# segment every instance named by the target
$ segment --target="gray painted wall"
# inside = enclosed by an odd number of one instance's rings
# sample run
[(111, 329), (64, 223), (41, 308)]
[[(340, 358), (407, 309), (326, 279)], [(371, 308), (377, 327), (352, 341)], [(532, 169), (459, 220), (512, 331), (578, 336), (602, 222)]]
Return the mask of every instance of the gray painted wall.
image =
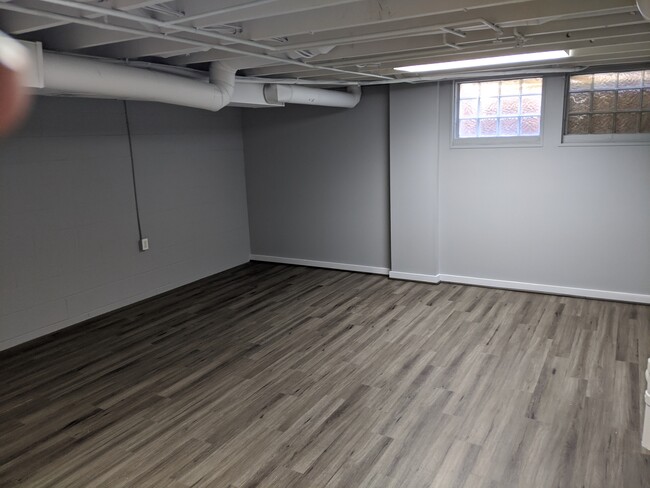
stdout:
[(336, 109), (319, 107), (287, 106), (283, 108), (244, 110), (244, 133), (249, 214), (252, 253), (258, 255), (360, 265), (388, 269), (390, 261), (389, 240), (388, 153), (388, 100), (386, 87), (364, 89), (361, 102), (355, 109)]
[(563, 76), (546, 78), (543, 146), (528, 148), (450, 148), (452, 96), (451, 84), (444, 84), (441, 90), (440, 201), (440, 251), (441, 273), (453, 275), (650, 295), (650, 145), (617, 145), (611, 144), (574, 146), (561, 144), (563, 91)]
[[(631, 294), (612, 298), (648, 300), (650, 295), (650, 145), (562, 145), (563, 76), (547, 77), (542, 146), (532, 147), (451, 148), (452, 84), (441, 84), (439, 106), (436, 111), (436, 84), (390, 88), (390, 103), (382, 91), (365, 90), (361, 105), (352, 112), (302, 107), (247, 112), (244, 118), (251, 233), (253, 253), (275, 256), (391, 267), (392, 272), (416, 274), (450, 280), (507, 286), (507, 281), (539, 286), (535, 289), (581, 294), (581, 289)], [(390, 145), (390, 227), (386, 221), (387, 184), (382, 166), (388, 141)], [(392, 266), (388, 266), (386, 232), (390, 229)], [(386, 128), (386, 107), (390, 105), (390, 135)]]
[(390, 181), (391, 221), (391, 274), (402, 273), (421, 275), (419, 279), (438, 275), (438, 149), (438, 84), (433, 84), (411, 85), (394, 85), (390, 87)]
[(143, 229), (152, 249), (142, 254), (138, 249), (138, 237), (123, 102), (85, 99), (39, 98), (28, 125), (12, 139), (0, 144), (0, 350), (10, 346), (248, 261), (249, 245), (240, 109), (228, 109), (213, 113), (158, 104), (128, 102)]

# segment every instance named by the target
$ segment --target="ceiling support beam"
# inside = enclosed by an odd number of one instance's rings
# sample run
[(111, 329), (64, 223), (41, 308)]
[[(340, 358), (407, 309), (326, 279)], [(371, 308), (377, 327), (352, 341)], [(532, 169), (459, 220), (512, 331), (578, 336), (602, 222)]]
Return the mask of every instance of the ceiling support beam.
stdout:
[[(595, 17), (559, 22), (547, 25), (538, 25), (518, 29), (519, 36), (524, 35), (525, 43), (534, 42), (535, 37), (549, 36), (555, 34), (558, 39), (565, 40), (574, 38), (583, 39), (587, 37), (602, 38), (609, 36), (615, 37), (624, 33), (641, 33), (650, 31), (648, 24), (637, 16), (622, 15), (618, 18), (604, 17)], [(318, 63), (344, 59), (349, 60), (362, 59), (377, 55), (428, 49), (442, 48), (446, 43), (441, 35), (431, 34), (424, 36), (403, 37), (383, 41), (352, 44), (338, 47), (328, 53), (316, 57), (312, 61)], [(497, 37), (492, 30), (488, 30), (468, 32), (465, 38), (454, 39), (454, 45), (461, 49), (474, 45), (507, 41), (517, 38), (517, 34), (512, 32), (518, 28), (506, 29), (503, 35)], [(447, 41), (451, 40), (447, 35)]]
[(80, 24), (94, 26), (102, 29), (133, 33), (139, 34), (143, 36), (165, 40), (181, 41), (189, 45), (206, 48), (206, 49), (217, 48), (225, 51), (292, 65), (299, 66), (309, 69), (321, 70), (343, 74), (349, 74), (362, 77), (385, 79), (390, 79), (390, 77), (368, 73), (346, 70), (330, 67), (321, 67), (300, 61), (259, 53), (254, 53), (240, 49), (208, 42), (149, 32), (137, 29), (121, 27), (88, 19), (69, 16), (55, 13), (29, 9), (12, 4), (0, 2), (0, 10), (7, 10), (22, 13), (42, 15), (67, 22), (75, 22)]
[[(337, 60), (337, 65), (343, 67), (360, 65), (373, 66), (373, 71), (380, 74), (395, 74), (394, 67), (407, 65), (422, 64), (467, 59), (534, 52), (542, 50), (569, 49), (639, 42), (643, 40), (650, 41), (650, 30), (641, 25), (637, 25), (605, 30), (582, 31), (568, 39), (564, 33), (531, 36), (525, 47), (517, 47), (515, 42), (512, 38), (496, 45), (489, 41), (466, 46), (460, 52), (440, 44), (420, 49), (381, 54), (365, 58), (345, 61)], [(271, 67), (247, 70), (245, 74), (253, 76), (288, 76), (307, 77), (311, 76), (310, 72), (290, 67), (274, 66)], [(575, 56), (565, 61), (574, 64), (579, 59)], [(330, 62), (326, 62), (322, 66), (327, 66)]]
[[(337, 46), (331, 54), (335, 57), (339, 49), (347, 49), (349, 44), (434, 34), (447, 26), (463, 32), (490, 29), (497, 38), (503, 33), (502, 29), (491, 21), (498, 19), (499, 25), (507, 24), (512, 27), (529, 25), (528, 29), (538, 29), (541, 33), (545, 27), (556, 26), (558, 30), (563, 28), (570, 29), (576, 28), (578, 18), (587, 25), (598, 22), (607, 25), (621, 25), (630, 22), (641, 22), (642, 18), (637, 14), (632, 16), (630, 12), (636, 12), (635, 7), (626, 0), (618, 0), (614, 5), (610, 1), (607, 8), (601, 1), (596, 6), (593, 0), (573, 0), (569, 2), (562, 0), (546, 0), (544, 13), (553, 17), (534, 18), (535, 13), (529, 4), (520, 4), (492, 7), (488, 9), (477, 9), (470, 12), (479, 16), (470, 18), (467, 12), (454, 12), (446, 14), (391, 22), (387, 24), (377, 24), (336, 30), (330, 32), (290, 37), (288, 43), (277, 46), (277, 50), (287, 52), (327, 46)], [(221, 53), (208, 51), (167, 59), (172, 64), (184, 65), (207, 62), (220, 59)], [(600, 6), (606, 8), (597, 11), (589, 10)], [(328, 59), (320, 55), (317, 60)], [(590, 17), (584, 16), (590, 11)]]
[[(301, 49), (326, 45), (336, 45), (338, 39), (377, 34), (386, 31), (422, 28), (433, 26), (448, 26), (479, 19), (487, 26), (499, 28), (506, 26), (510, 27), (537, 24), (543, 24), (561, 19), (587, 15), (609, 15), (637, 11), (633, 0), (570, 0), (546, 0), (542, 2), (533, 2), (472, 9), (467, 12), (457, 11), (440, 14), (433, 12), (414, 18), (394, 18), (380, 23), (374, 22), (363, 25), (348, 25), (347, 15), (325, 31), (315, 31), (279, 34), (274, 31), (268, 38), (283, 36), (288, 37), (289, 42), (283, 47), (287, 49)], [(244, 24), (243, 34), (255, 38), (249, 24)], [(297, 28), (287, 26), (288, 32)], [(287, 17), (280, 17), (278, 21)]]
[[(163, 29), (167, 27), (166, 22), (155, 19), (108, 8), (101, 7), (70, 0), (40, 0), (41, 2), (64, 7), (86, 11), (111, 18), (116, 18), (157, 27)], [(273, 47), (267, 46), (261, 43), (244, 39), (239, 39), (233, 36), (200, 30), (191, 27), (179, 26), (174, 26), (174, 32), (164, 32), (165, 35), (175, 34), (177, 32), (181, 32), (221, 41), (229, 41), (235, 44), (239, 44), (269, 51), (275, 51)]]
[[(55, 20), (49, 17), (17, 13), (18, 12), (9, 12), (4, 14), (0, 22), (0, 28), (5, 31), (13, 35), (18, 35), (63, 25), (67, 22)], [(117, 0), (113, 2), (113, 8), (120, 10), (127, 11), (162, 3), (167, 0)], [(21, 6), (28, 8), (39, 8), (39, 3), (35, 0), (21, 0)], [(63, 8), (53, 8), (54, 13), (70, 14), (70, 10)], [(99, 16), (95, 15), (88, 18), (95, 18)]]
[(359, 0), (255, 0), (243, 3), (236, 3), (231, 0), (222, 6), (216, 8), (214, 0), (186, 0), (178, 3), (182, 6), (185, 13), (184, 17), (168, 21), (168, 26), (189, 23), (193, 27), (201, 27), (220, 24), (227, 24), (266, 18), (274, 16), (291, 14), (299, 12), (303, 12), (326, 7), (343, 5), (361, 1)]
[(351, 27), (388, 22), (403, 19), (410, 19), (452, 12), (459, 12), (494, 5), (523, 3), (528, 4), (533, 4), (533, 0), (499, 0), (495, 1), (467, 0), (441, 0), (434, 2), (430, 0), (411, 0), (407, 2), (403, 0), (364, 0), (352, 4), (346, 8), (344, 12), (336, 8), (324, 8), (319, 10), (318, 15), (308, 12), (273, 17), (244, 23), (243, 30), (243, 35), (249, 39), (260, 40), (281, 36), (289, 36), (322, 32)]

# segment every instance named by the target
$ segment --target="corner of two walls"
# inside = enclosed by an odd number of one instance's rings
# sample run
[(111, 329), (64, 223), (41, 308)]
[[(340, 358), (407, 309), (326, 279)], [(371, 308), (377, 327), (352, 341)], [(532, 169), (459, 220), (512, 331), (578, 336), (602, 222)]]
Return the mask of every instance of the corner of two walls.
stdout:
[(389, 220), (388, 115), (387, 87), (364, 88), (362, 100), (354, 109), (344, 109), (291, 105), (282, 108), (248, 109), (244, 111), (244, 140), (252, 259), (257, 260), (386, 274), (390, 266)]
[(11, 139), (0, 142), (0, 343), (1, 350), (249, 261), (249, 240), (240, 109), (229, 108), (216, 113), (152, 103), (128, 102), (143, 236), (150, 238), (150, 251), (140, 253), (123, 101), (38, 97), (27, 125)]
[(252, 111), (244, 116), (247, 179), (253, 259), (372, 272), (390, 271), (390, 277), (435, 283), (442, 281), (597, 298), (650, 303), (650, 166), (649, 145), (568, 145), (561, 142), (564, 90), (564, 75), (546, 76), (542, 146), (452, 147), (453, 91), (451, 82), (365, 89), (360, 105), (351, 111), (300, 107)]
[(439, 83), (416, 85), (390, 85), (390, 123), (389, 138), (390, 142), (391, 258), (392, 267), (389, 276), (393, 278), (434, 283), (439, 283), (439, 176), (438, 172), (440, 139), (439, 120)]
[(434, 282), (438, 282), (438, 84), (364, 88), (360, 104), (354, 109), (290, 106), (280, 109), (248, 110), (244, 111), (244, 135), (252, 259), (265, 261), (384, 274), (397, 278)]

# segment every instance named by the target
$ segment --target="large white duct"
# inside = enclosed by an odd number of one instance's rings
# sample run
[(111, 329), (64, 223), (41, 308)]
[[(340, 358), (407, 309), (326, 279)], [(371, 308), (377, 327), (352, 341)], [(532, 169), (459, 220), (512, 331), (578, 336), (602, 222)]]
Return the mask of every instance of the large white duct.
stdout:
[(312, 105), (348, 108), (353, 108), (359, 103), (361, 96), (361, 88), (357, 86), (350, 87), (345, 91), (331, 90), (312, 88), (296, 85), (267, 84), (264, 88), (264, 95), (267, 102), (273, 104), (288, 103)]
[(235, 70), (222, 63), (215, 62), (210, 65), (210, 84), (178, 76), (120, 64), (108, 63), (92, 59), (44, 52), (43, 57), (44, 89), (69, 95), (152, 101), (217, 111), (226, 106), (230, 101), (235, 87)]

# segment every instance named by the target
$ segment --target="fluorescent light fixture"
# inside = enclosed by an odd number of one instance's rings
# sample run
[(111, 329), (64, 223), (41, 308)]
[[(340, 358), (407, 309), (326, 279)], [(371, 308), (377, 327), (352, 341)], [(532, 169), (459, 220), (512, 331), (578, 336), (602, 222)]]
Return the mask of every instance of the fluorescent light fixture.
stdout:
[(412, 72), (425, 72), (455, 70), (459, 69), (501, 65), (558, 59), (570, 57), (572, 52), (563, 50), (557, 50), (553, 51), (548, 51), (501, 56), (436, 63), (400, 67), (394, 68), (399, 71)]

